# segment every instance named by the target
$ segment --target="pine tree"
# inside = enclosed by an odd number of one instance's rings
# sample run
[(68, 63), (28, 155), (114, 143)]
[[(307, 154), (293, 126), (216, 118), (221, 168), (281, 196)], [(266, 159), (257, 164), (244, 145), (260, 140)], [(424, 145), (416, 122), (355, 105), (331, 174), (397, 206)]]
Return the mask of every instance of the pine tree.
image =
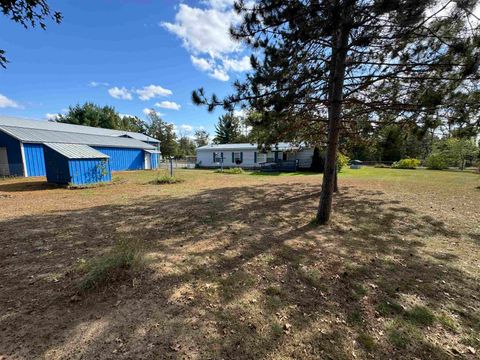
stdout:
[(474, 86), (479, 74), (477, 50), (480, 44), (477, 27), (472, 27), (477, 21), (472, 11), (478, 1), (448, 2), (425, 0), (294, 0), (286, 2), (277, 0), (259, 0), (253, 4), (240, 2), (235, 6), (244, 21), (232, 30), (233, 37), (258, 50), (251, 60), (253, 71), (242, 81), (235, 82), (235, 93), (221, 100), (215, 95), (208, 99), (203, 89), (199, 89), (192, 94), (193, 103), (208, 105), (209, 111), (220, 105), (229, 110), (240, 103), (262, 113), (275, 112), (277, 120), (283, 122), (282, 126), (272, 126), (272, 132), (279, 137), (283, 135), (275, 129), (289, 130), (291, 137), (322, 129), (321, 122), (326, 126), (327, 146), (325, 168), (317, 217), (318, 224), (328, 223), (331, 213), (335, 178), (336, 158), (341, 132), (356, 130), (357, 119), (365, 118), (373, 124), (382, 125), (386, 114), (395, 122), (413, 122), (429, 128), (434, 112), (453, 107), (438, 91), (428, 93), (429, 89), (438, 90), (445, 86), (459, 88), (466, 84)]
[(236, 143), (241, 142), (240, 120), (231, 112), (228, 113), (223, 115), (219, 118), (218, 122), (215, 126), (215, 136), (213, 141), (217, 144)]

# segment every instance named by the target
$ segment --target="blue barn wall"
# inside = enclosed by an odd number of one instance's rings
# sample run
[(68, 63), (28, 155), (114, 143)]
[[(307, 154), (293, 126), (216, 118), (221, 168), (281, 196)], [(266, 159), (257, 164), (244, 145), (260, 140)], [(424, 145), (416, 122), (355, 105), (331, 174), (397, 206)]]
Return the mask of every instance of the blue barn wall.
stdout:
[(111, 171), (109, 161), (108, 159), (70, 159), (68, 162), (70, 171), (71, 179), (70, 183), (77, 185), (91, 184), (103, 182), (111, 182)]
[(19, 176), (23, 176), (24, 174), (23, 164), (21, 152), (20, 142), (16, 139), (5, 133), (0, 130), (0, 147), (6, 147), (8, 160), (9, 168), (10, 175)]
[(144, 169), (144, 153), (142, 149), (123, 148), (103, 147), (92, 147), (110, 157), (110, 165), (111, 171), (135, 170), (139, 170)]
[(153, 169), (157, 169), (158, 167), (158, 160), (159, 154), (157, 153), (152, 153), (151, 156), (151, 168)]
[(46, 174), (45, 162), (43, 144), (29, 143), (24, 143), (24, 150), (25, 160), (27, 171), (28, 176), (45, 176)]

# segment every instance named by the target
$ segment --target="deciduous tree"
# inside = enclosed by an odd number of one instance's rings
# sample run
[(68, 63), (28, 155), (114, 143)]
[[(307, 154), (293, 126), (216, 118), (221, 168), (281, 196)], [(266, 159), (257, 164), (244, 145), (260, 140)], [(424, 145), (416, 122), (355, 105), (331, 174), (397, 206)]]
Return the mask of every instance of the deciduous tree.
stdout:
[(198, 130), (196, 130), (194, 134), (194, 141), (196, 146), (199, 147), (207, 145), (209, 141), (209, 134), (206, 130), (200, 129)]
[[(27, 29), (30, 27), (33, 28), (39, 25), (42, 29), (46, 29), (46, 22), (49, 18), (56, 23), (60, 23), (62, 19), (62, 14), (56, 10), (52, 12), (46, 0), (0, 0), (0, 9), (4, 15), (8, 17), (11, 20), (20, 24)], [(0, 48), (0, 66), (5, 68), (8, 61), (5, 55), (5, 51)]]

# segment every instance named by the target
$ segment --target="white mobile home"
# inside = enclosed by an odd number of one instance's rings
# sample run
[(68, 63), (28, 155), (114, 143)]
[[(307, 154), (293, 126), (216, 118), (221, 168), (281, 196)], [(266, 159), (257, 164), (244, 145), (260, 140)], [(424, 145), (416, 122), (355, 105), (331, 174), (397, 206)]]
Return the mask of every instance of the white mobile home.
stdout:
[(240, 167), (250, 169), (255, 169), (260, 168), (262, 164), (297, 160), (298, 168), (303, 169), (309, 169), (311, 165), (313, 153), (313, 148), (306, 147), (295, 145), (288, 143), (280, 143), (271, 147), (269, 151), (263, 151), (259, 149), (257, 144), (243, 143), (238, 144), (211, 144), (197, 148), (196, 153), (197, 158), (196, 162), (198, 167), (213, 168), (221, 167), (223, 161), (223, 167)]

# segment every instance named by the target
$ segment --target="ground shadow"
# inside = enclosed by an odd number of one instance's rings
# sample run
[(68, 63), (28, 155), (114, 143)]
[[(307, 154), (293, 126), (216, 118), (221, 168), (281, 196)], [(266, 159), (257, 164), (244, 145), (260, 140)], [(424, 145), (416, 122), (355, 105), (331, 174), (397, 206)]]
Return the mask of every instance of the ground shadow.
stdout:
[(0, 192), (23, 192), (38, 191), (45, 190), (54, 189), (65, 186), (49, 183), (45, 180), (18, 182), (3, 184), (0, 183)]
[[(426, 237), (440, 236), (446, 240), (460, 236), (441, 221), (433, 221), (394, 200), (386, 200), (381, 192), (344, 188), (335, 198), (335, 222), (329, 227), (314, 227), (311, 222), (319, 194), (319, 189), (309, 184), (272, 184), (204, 190), (189, 198), (145, 197), (130, 204), (100, 206), (67, 213), (55, 212), (40, 216), (26, 216), (0, 222), (0, 273), (2, 280), (0, 295), (0, 354), (13, 357), (80, 358), (229, 358), (254, 359), (272, 357), (348, 359), (356, 354), (367, 354), (379, 358), (408, 358), (414, 355), (421, 358), (442, 359), (452, 357), (446, 350), (422, 337), (404, 347), (396, 348), (372, 330), (381, 328), (376, 307), (408, 297), (419, 298), (434, 310), (450, 306), (465, 312), (464, 321), (469, 321), (471, 300), (466, 294), (475, 294), (478, 289), (477, 279), (449, 264), (449, 259), (438, 261), (420, 254)], [(103, 253), (120, 238), (141, 239), (146, 245), (150, 260), (148, 270), (122, 282), (76, 297), (80, 274), (75, 270), (78, 259), (89, 259)], [(368, 349), (352, 343), (352, 339), (366, 334), (375, 339), (375, 346)]]

